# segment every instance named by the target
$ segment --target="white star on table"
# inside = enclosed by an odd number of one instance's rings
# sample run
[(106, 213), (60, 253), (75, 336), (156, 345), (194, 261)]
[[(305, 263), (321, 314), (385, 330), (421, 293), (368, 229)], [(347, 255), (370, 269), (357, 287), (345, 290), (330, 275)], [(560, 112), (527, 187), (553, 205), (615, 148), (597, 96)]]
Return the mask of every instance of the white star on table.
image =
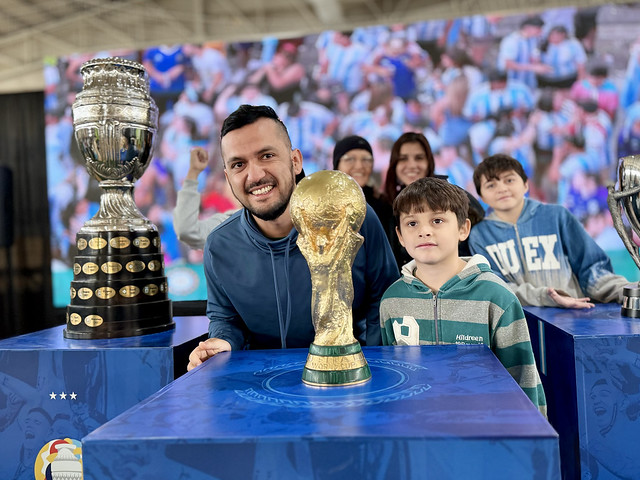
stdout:
[(74, 392), (73, 391), (70, 395), (70, 399), (75, 400), (76, 400), (77, 394)]
[(48, 395), (50, 395), (50, 399), (54, 400), (55, 398), (56, 400), (56, 394), (53, 392)]
[(65, 392), (63, 392), (59, 395), (61, 400), (62, 398), (63, 400), (66, 399), (67, 395)]

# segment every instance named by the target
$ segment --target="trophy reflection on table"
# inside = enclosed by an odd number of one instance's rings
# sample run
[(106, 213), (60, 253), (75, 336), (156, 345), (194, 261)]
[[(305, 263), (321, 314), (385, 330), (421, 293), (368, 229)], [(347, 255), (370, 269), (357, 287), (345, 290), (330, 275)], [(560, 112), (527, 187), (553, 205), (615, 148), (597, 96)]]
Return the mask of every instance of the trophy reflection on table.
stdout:
[(306, 177), (299, 182), (290, 200), (291, 217), (298, 232), (298, 247), (306, 259), (311, 273), (312, 291), (312, 319), (315, 331), (314, 340), (310, 347), (302, 378), (304, 383), (319, 386), (331, 386), (363, 383), (371, 378), (370, 370), (360, 346), (353, 333), (352, 304), (354, 295), (351, 268), (356, 255), (364, 240), (358, 232), (364, 221), (366, 210), (366, 202), (362, 191), (356, 181), (340, 171), (319, 171)]
[[(635, 263), (640, 269), (640, 260), (639, 247), (633, 241), (624, 224), (622, 216), (623, 210), (633, 233), (640, 238), (640, 154), (621, 158), (619, 166), (618, 177), (620, 190), (616, 191), (614, 185), (608, 186), (608, 203), (614, 226)], [(640, 318), (640, 283), (624, 286), (621, 314), (628, 317)]]

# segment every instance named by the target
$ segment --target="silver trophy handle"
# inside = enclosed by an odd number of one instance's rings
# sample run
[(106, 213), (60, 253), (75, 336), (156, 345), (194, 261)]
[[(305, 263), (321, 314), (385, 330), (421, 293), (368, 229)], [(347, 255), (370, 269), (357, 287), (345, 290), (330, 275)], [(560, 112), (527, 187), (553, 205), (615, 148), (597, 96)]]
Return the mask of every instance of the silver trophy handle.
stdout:
[(621, 191), (616, 191), (614, 185), (610, 185), (607, 187), (609, 193), (607, 199), (608, 204), (611, 215), (612, 216), (613, 224), (623, 243), (631, 255), (638, 268), (640, 268), (640, 256), (639, 247), (634, 244), (629, 237), (624, 225), (622, 218), (622, 209), (620, 203), (623, 198), (640, 193), (640, 185), (623, 192)]

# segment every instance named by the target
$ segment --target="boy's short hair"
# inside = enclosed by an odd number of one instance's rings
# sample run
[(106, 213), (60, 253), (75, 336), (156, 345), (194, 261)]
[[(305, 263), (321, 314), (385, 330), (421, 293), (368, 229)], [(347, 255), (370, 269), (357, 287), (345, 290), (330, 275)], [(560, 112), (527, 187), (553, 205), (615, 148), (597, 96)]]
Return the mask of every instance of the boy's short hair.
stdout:
[(505, 154), (495, 154), (484, 159), (476, 168), (473, 175), (473, 180), (477, 193), (481, 196), (481, 181), (483, 175), (487, 180), (498, 179), (500, 174), (509, 171), (513, 171), (521, 177), (523, 182), (527, 182), (528, 178), (522, 165), (514, 158)]
[(443, 212), (450, 211), (455, 214), (460, 228), (468, 218), (469, 202), (466, 192), (461, 188), (442, 179), (434, 177), (425, 177), (415, 181), (402, 190), (395, 199), (393, 203), (393, 213), (396, 221), (396, 225), (400, 227), (400, 218), (401, 214), (420, 213), (425, 211), (425, 206), (435, 212)]

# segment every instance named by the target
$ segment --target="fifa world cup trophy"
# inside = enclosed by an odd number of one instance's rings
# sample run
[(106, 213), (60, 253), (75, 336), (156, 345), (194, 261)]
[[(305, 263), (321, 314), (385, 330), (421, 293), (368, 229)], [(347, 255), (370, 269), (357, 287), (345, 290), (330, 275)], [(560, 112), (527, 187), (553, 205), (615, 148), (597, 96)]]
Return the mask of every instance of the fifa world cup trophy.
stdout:
[[(630, 237), (631, 233), (626, 228), (623, 222), (622, 213), (623, 211), (634, 234), (640, 239), (640, 154), (621, 158), (619, 166), (618, 177), (620, 190), (616, 191), (614, 186), (609, 186), (608, 203), (614, 225), (625, 246), (630, 253), (636, 265), (640, 268), (640, 261), (639, 248)], [(640, 285), (636, 283), (623, 287), (623, 297), (621, 315), (640, 319)]]
[(99, 211), (85, 223), (76, 236), (77, 254), (74, 258), (74, 277), (70, 289), (71, 302), (67, 307), (65, 338), (88, 339), (133, 336), (163, 331), (174, 327), (158, 230), (136, 207), (133, 197), (134, 183), (144, 172), (152, 158), (154, 137), (157, 131), (158, 109), (149, 92), (149, 79), (143, 66), (139, 63), (118, 58), (92, 59), (81, 66), (84, 85), (72, 107), (75, 137), (89, 174), (98, 181), (102, 189)]
[(364, 220), (366, 212), (366, 202), (362, 191), (355, 180), (340, 171), (319, 171), (301, 179), (290, 200), (291, 217), (298, 232), (297, 243), (309, 266), (312, 286), (312, 319), (315, 331), (314, 340), (310, 347), (302, 378), (304, 383), (319, 386), (332, 386), (362, 383), (371, 378), (371, 373), (360, 346), (353, 333), (352, 305), (354, 295), (351, 269), (356, 255), (364, 240), (358, 232)]

